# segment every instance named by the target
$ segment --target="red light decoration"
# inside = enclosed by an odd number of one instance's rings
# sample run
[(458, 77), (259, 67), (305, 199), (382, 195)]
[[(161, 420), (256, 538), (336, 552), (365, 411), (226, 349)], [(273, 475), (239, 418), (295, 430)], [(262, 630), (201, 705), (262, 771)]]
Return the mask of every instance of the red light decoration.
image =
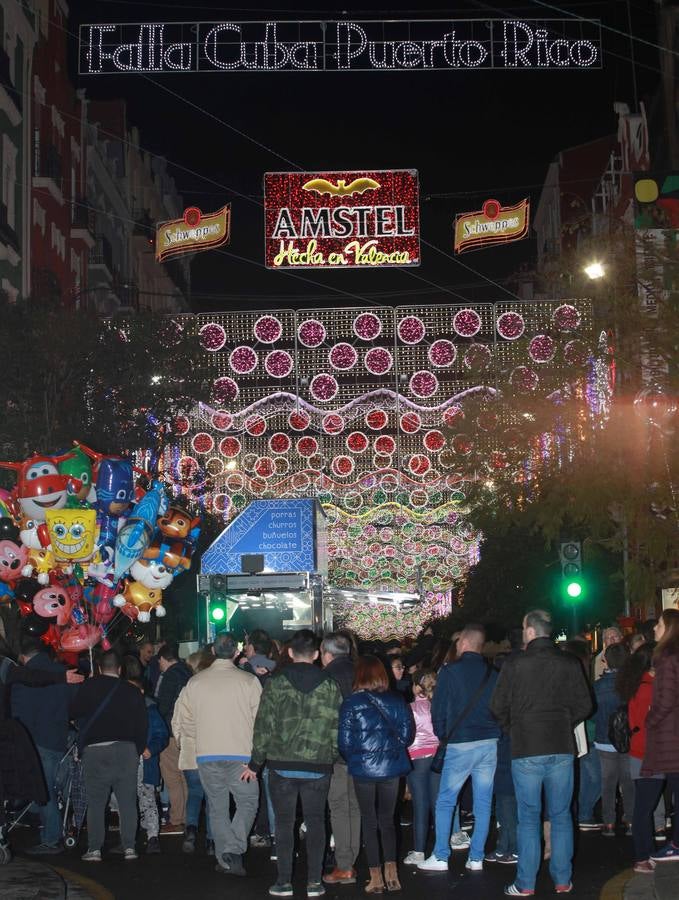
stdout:
[(476, 335), (481, 329), (482, 323), (479, 315), (474, 309), (461, 309), (453, 316), (453, 330), (461, 337), (470, 338)]
[(310, 423), (310, 417), (305, 411), (299, 410), (300, 411), (295, 411), (289, 414), (288, 419), (289, 426), (293, 431), (301, 432), (307, 429)]
[(456, 434), (452, 441), (452, 449), (459, 455), (466, 456), (470, 454), (474, 448), (474, 442), (467, 434)]
[(362, 453), (368, 448), (369, 444), (368, 439), (364, 433), (356, 431), (349, 434), (346, 439), (346, 446), (349, 451), (356, 454)]
[(525, 323), (523, 317), (519, 313), (512, 311), (508, 311), (503, 313), (498, 317), (496, 325), (498, 332), (503, 339), (510, 341), (516, 340), (522, 336), (525, 330)]
[(192, 447), (195, 452), (200, 454), (204, 454), (212, 451), (214, 447), (214, 440), (208, 433), (202, 432), (198, 432), (194, 437), (192, 441)]
[(433, 453), (438, 453), (444, 448), (446, 443), (444, 435), (438, 430), (431, 430), (425, 434), (423, 441), (425, 449)]
[(374, 440), (374, 449), (377, 453), (391, 456), (396, 450), (396, 442), (395, 438), (389, 435), (382, 435)]
[(179, 471), (182, 478), (189, 479), (193, 478), (198, 472), (200, 467), (196, 459), (190, 456), (183, 456), (179, 462)]
[(227, 494), (223, 493), (217, 493), (213, 498), (213, 508), (215, 512), (222, 513), (226, 512), (228, 510), (230, 503), (230, 499)]
[(273, 350), (266, 355), (264, 363), (265, 370), (271, 377), (279, 379), (287, 377), (292, 371), (294, 364), (293, 358), (287, 351), (281, 350)]
[(173, 425), (173, 431), (176, 436), (182, 436), (188, 433), (190, 426), (190, 422), (187, 416), (184, 415), (180, 415), (175, 418)]
[(373, 313), (362, 313), (355, 318), (352, 326), (355, 335), (361, 340), (368, 341), (376, 339), (382, 333), (382, 323), (379, 317)]
[(296, 444), (296, 449), (299, 455), (303, 457), (310, 457), (318, 452), (318, 442), (314, 437), (308, 436), (299, 438)]
[(554, 310), (552, 317), (553, 324), (556, 329), (562, 332), (568, 332), (576, 330), (579, 326), (581, 321), (581, 316), (576, 307), (571, 304), (562, 304)]
[(255, 471), (257, 475), (263, 478), (270, 478), (274, 473), (274, 461), (269, 457), (260, 457), (255, 464)]
[(428, 358), (431, 364), (435, 367), (441, 368), (451, 366), (454, 362), (457, 355), (457, 350), (455, 346), (451, 341), (444, 339), (440, 339), (433, 342), (428, 351)]
[(242, 345), (233, 349), (229, 357), (229, 365), (233, 372), (240, 375), (248, 374), (254, 371), (258, 363), (258, 355), (250, 346)]
[(333, 435), (341, 433), (344, 430), (345, 424), (343, 417), (336, 413), (329, 413), (323, 417), (321, 427), (326, 434)]
[(288, 452), (291, 447), (291, 440), (289, 436), (282, 432), (277, 432), (270, 437), (268, 444), (271, 451), (276, 454), (283, 454)]
[(399, 339), (404, 343), (410, 345), (414, 345), (420, 343), (424, 338), (426, 334), (426, 328), (423, 322), (418, 316), (406, 316), (398, 322), (397, 331)]
[(260, 436), (266, 432), (267, 428), (266, 420), (261, 415), (253, 415), (248, 417), (247, 417), (244, 423), (244, 427), (248, 434), (254, 437)]
[(510, 381), (512, 386), (517, 393), (524, 394), (532, 393), (537, 389), (539, 382), (539, 378), (536, 372), (528, 367), (524, 366), (518, 366), (511, 372)]
[(323, 323), (315, 319), (310, 319), (300, 323), (298, 330), (298, 338), (301, 344), (308, 348), (315, 348), (321, 345), (325, 340), (327, 332)]
[(344, 455), (339, 455), (334, 457), (331, 463), (331, 470), (337, 477), (347, 477), (353, 473), (355, 465), (354, 461), (351, 457)]
[(407, 412), (401, 416), (399, 424), (402, 431), (409, 434), (413, 434), (420, 430), (422, 424), (420, 415), (415, 412)]
[(190, 228), (196, 228), (200, 223), (202, 216), (202, 211), (196, 206), (185, 208), (183, 219), (184, 223)]
[(226, 342), (226, 333), (223, 327), (216, 323), (208, 323), (201, 328), (199, 332), (199, 341), (202, 348), (207, 351), (214, 352), (221, 350)]
[(282, 323), (275, 316), (269, 315), (263, 315), (255, 322), (253, 330), (256, 339), (260, 342), (266, 344), (271, 344), (280, 339), (283, 331)]
[(233, 418), (231, 414), (224, 410), (217, 410), (212, 414), (211, 419), (212, 425), (215, 430), (223, 432), (229, 430), (232, 426), (233, 422)]
[(356, 364), (358, 359), (358, 355), (354, 347), (347, 343), (338, 343), (331, 348), (328, 354), (328, 360), (331, 367), (336, 370), (343, 371), (352, 369)]
[(388, 424), (388, 415), (383, 409), (375, 409), (366, 414), (364, 421), (368, 428), (373, 431), (378, 431), (383, 429)]
[(337, 381), (333, 376), (326, 373), (321, 373), (312, 378), (309, 388), (311, 394), (314, 399), (320, 402), (329, 402), (335, 397), (339, 389)]
[(443, 413), (442, 418), (443, 423), (449, 427), (458, 424), (465, 419), (465, 414), (463, 408), (456, 404), (454, 404), (447, 407)]
[(237, 457), (241, 451), (241, 443), (239, 439), (233, 436), (229, 436), (222, 439), (219, 445), (219, 451), (224, 457), (231, 458)]
[(237, 399), (239, 395), (239, 388), (237, 383), (231, 378), (227, 376), (223, 376), (213, 381), (212, 393), (213, 399), (220, 403), (230, 403)]
[(480, 429), (486, 432), (490, 432), (494, 431), (498, 424), (499, 418), (497, 413), (493, 410), (482, 410), (478, 415), (476, 420)]
[(532, 338), (529, 344), (528, 351), (530, 358), (535, 362), (541, 364), (551, 362), (555, 356), (557, 347), (556, 342), (550, 335), (541, 334)]
[(379, 376), (384, 375), (392, 369), (393, 363), (393, 356), (391, 352), (385, 348), (375, 347), (367, 351), (364, 358), (364, 364), (367, 371), (374, 375)]
[(408, 467), (413, 475), (421, 476), (427, 473), (431, 467), (431, 463), (428, 456), (421, 454), (414, 454), (409, 458)]
[(439, 385), (438, 378), (432, 373), (425, 370), (414, 373), (411, 377), (409, 383), (409, 387), (413, 395), (421, 399), (425, 399), (431, 397), (437, 392)]

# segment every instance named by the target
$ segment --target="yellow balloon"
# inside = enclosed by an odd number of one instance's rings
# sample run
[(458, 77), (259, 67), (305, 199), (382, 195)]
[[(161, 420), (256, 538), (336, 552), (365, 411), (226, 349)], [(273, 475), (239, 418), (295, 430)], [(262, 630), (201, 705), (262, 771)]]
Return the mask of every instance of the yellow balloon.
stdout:
[(635, 183), (635, 195), (638, 202), (643, 203), (651, 203), (657, 200), (659, 193), (657, 182), (652, 179), (641, 179)]
[(53, 555), (58, 562), (69, 563), (86, 562), (93, 556), (95, 548), (96, 511), (92, 509), (61, 509), (61, 510), (46, 510), (46, 519)]

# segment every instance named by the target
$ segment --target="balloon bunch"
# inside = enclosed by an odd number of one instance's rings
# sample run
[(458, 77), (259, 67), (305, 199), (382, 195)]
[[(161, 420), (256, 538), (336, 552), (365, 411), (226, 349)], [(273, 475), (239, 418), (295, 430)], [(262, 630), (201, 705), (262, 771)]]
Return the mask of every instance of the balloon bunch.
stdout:
[(57, 456), (36, 455), (20, 463), (0, 462), (0, 467), (17, 471), (17, 484), (11, 492), (0, 490), (0, 602), (14, 602), (23, 618), (23, 631), (40, 636), (43, 642), (66, 654), (93, 648), (100, 640), (104, 648), (109, 647), (108, 633), (114, 620), (122, 614), (132, 621), (149, 622), (152, 611), (163, 617), (162, 594), (176, 576), (187, 570), (200, 529), (200, 519), (191, 516), (181, 505), (170, 501), (161, 482), (155, 480), (147, 490), (135, 482), (135, 473), (148, 477), (127, 459), (102, 455), (79, 443), (73, 449)]

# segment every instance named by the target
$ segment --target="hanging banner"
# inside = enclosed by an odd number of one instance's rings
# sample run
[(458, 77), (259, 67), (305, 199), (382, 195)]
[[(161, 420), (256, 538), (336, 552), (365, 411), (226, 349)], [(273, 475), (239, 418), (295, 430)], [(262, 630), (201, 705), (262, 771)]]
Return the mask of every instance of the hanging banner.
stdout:
[(415, 266), (420, 264), (419, 220), (419, 185), (417, 172), (413, 170), (381, 170), (377, 171), (290, 172), (266, 173), (264, 179), (265, 229), (265, 260), (267, 268), (336, 268)]
[(321, 21), (323, 20), (81, 24), (80, 28), (79, 74), (208, 72), (357, 71), (534, 70), (576, 70), (602, 68), (600, 23), (596, 20), (577, 18), (541, 20), (487, 19)]
[(160, 262), (170, 257), (212, 249), (226, 244), (230, 238), (230, 203), (214, 213), (204, 214), (196, 207), (188, 208), (181, 219), (171, 220), (159, 223), (156, 230), (156, 260)]
[(454, 230), (454, 252), (459, 253), (483, 248), (491, 244), (507, 243), (522, 239), (527, 235), (529, 227), (529, 200), (525, 199), (515, 205), (504, 207), (496, 200), (487, 200), (480, 211), (456, 215)]

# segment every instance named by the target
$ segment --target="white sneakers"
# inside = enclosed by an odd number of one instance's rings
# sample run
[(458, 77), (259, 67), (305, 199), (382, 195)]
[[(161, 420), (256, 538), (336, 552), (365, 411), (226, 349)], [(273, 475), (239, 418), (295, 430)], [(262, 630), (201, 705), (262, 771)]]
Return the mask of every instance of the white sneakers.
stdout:
[(455, 852), (468, 850), (471, 843), (471, 836), (464, 831), (460, 831), (452, 834), (450, 841), (451, 850)]
[(465, 864), (465, 869), (472, 871), (483, 871), (483, 860), (474, 860), (468, 859)]
[(417, 866), (425, 860), (425, 853), (412, 850), (407, 854), (404, 860), (404, 865), (408, 865)]
[(433, 853), (430, 857), (417, 864), (418, 870), (425, 871), (448, 871), (448, 861), (438, 859)]

